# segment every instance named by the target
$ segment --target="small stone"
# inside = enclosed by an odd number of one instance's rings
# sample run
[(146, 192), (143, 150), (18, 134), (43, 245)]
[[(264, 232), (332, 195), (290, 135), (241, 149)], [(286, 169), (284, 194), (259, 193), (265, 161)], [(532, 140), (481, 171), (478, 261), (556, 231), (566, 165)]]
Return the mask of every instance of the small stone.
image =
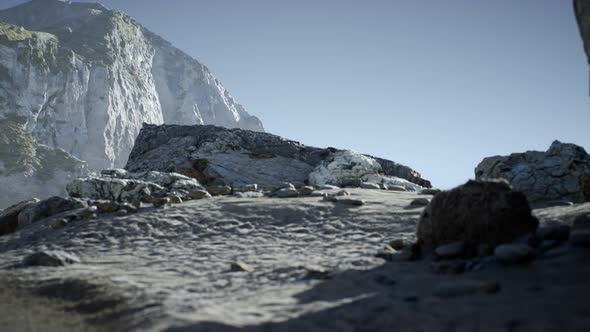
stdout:
[(463, 255), (465, 249), (465, 245), (463, 241), (457, 241), (449, 244), (441, 245), (436, 247), (435, 252), (436, 256), (445, 259), (450, 259), (459, 257)]
[(128, 211), (125, 209), (121, 209), (119, 210), (114, 214), (117, 216), (124, 216), (128, 214)]
[(246, 184), (248, 185), (243, 185), (235, 187), (234, 188), (234, 192), (253, 192), (258, 191), (258, 185), (256, 184)]
[(182, 198), (178, 195), (172, 195), (167, 197), (171, 198), (170, 199), (170, 203), (173, 204), (179, 204), (183, 202)]
[(212, 197), (210, 193), (208, 191), (204, 190), (196, 189), (198, 190), (194, 190), (190, 191), (188, 195), (193, 199), (199, 199), (210, 198)]
[(570, 242), (573, 246), (590, 247), (590, 229), (574, 229), (570, 234), (569, 238)]
[(277, 190), (284, 189), (296, 189), (295, 185), (291, 183), (287, 182), (280, 184), (277, 188)]
[(365, 200), (361, 199), (342, 198), (340, 198), (336, 200), (337, 203), (354, 206), (362, 206), (366, 204)]
[(380, 190), (381, 188), (380, 184), (367, 182), (363, 182), (360, 184), (360, 188), (365, 189), (373, 189)]
[(243, 198), (259, 198), (264, 196), (264, 193), (260, 192), (237, 192), (233, 194), (234, 197)]
[(322, 190), (335, 190), (340, 189), (340, 187), (333, 185), (326, 184), (319, 186), (319, 189)]
[(568, 240), (570, 232), (570, 227), (567, 225), (555, 225), (551, 226), (542, 226), (537, 229), (536, 233), (536, 237), (541, 241), (548, 240), (552, 240), (560, 242), (563, 242)]
[(289, 188), (282, 188), (275, 193), (275, 196), (279, 198), (290, 198), (297, 197), (299, 196), (299, 192), (295, 189)]
[(230, 270), (233, 272), (250, 272), (254, 271), (254, 268), (251, 266), (239, 260), (231, 263)]
[(332, 277), (332, 275), (331, 271), (323, 267), (316, 265), (308, 265), (304, 266), (304, 268), (307, 272), (306, 278), (311, 279), (328, 279)]
[(423, 195), (435, 195), (441, 192), (441, 190), (440, 189), (426, 188), (427, 189), (423, 189), (420, 193)]
[(395, 239), (391, 241), (390, 240), (389, 245), (390, 247), (396, 250), (400, 250), (404, 248), (405, 244), (404, 239)]
[(350, 196), (350, 193), (346, 190), (342, 190), (338, 191), (335, 195), (336, 196)]
[(495, 248), (494, 253), (495, 257), (501, 262), (507, 264), (516, 264), (526, 262), (532, 259), (534, 255), (533, 249), (529, 246), (525, 244), (516, 243), (514, 244), (504, 244), (500, 245)]
[(160, 197), (158, 198), (154, 198), (152, 199), (152, 203), (155, 208), (160, 208), (165, 206), (166, 205), (170, 204), (170, 198), (166, 197)]
[(76, 255), (59, 250), (54, 251), (43, 251), (31, 254), (25, 257), (22, 262), (22, 265), (27, 267), (32, 266), (64, 266), (69, 264), (78, 263), (81, 261)]
[(325, 197), (329, 195), (325, 192), (320, 191), (316, 190), (317, 191), (313, 191), (310, 195), (312, 197)]
[(312, 186), (304, 186), (299, 190), (299, 194), (302, 196), (310, 196), (315, 190), (316, 189)]
[(231, 195), (232, 193), (232, 189), (230, 186), (224, 185), (212, 185), (207, 187), (207, 190), (211, 195), (216, 196), (227, 195)]
[(426, 206), (430, 203), (430, 199), (426, 198), (417, 198), (413, 200), (412, 200), (410, 204), (410, 206), (415, 207), (419, 207)]
[(406, 189), (406, 188), (402, 186), (396, 185), (388, 185), (387, 188), (387, 190), (394, 191), (404, 191), (405, 193)]

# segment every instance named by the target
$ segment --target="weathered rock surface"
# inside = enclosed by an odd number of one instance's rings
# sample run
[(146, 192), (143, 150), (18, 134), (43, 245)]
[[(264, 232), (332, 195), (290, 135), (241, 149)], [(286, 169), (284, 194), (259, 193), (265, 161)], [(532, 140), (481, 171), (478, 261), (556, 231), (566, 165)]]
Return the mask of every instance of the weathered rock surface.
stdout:
[[(129, 172), (159, 171), (164, 172), (174, 171), (198, 179), (200, 183), (208, 185), (229, 185), (236, 187), (256, 183), (261, 187), (274, 186), (287, 182), (293, 183), (328, 184), (343, 185), (357, 181), (359, 187), (363, 176), (379, 175), (377, 182), (396, 181), (415, 190), (421, 186), (400, 177), (404, 176), (416, 180), (418, 173), (406, 167), (383, 159), (377, 160), (352, 151), (310, 147), (270, 134), (237, 129), (230, 129), (212, 126), (190, 126), (164, 125), (160, 126), (145, 124), (139, 135), (126, 167)], [(429, 185), (426, 179), (418, 182)], [(400, 174), (394, 173), (401, 169)], [(388, 166), (383, 169), (382, 164)]]
[(475, 169), (476, 179), (495, 178), (502, 178), (509, 181), (514, 190), (524, 192), (531, 203), (547, 201), (558, 200), (577, 202), (590, 201), (587, 181), (590, 176), (590, 157), (583, 148), (573, 144), (567, 144), (555, 141), (546, 152), (530, 151), (523, 153), (515, 153), (508, 156), (497, 156), (485, 158)]
[(100, 176), (93, 176), (75, 179), (67, 185), (67, 191), (70, 196), (74, 197), (91, 199), (96, 200), (107, 200), (117, 202), (128, 202), (138, 206), (141, 202), (150, 203), (152, 202), (153, 197), (177, 196), (182, 200), (194, 198), (201, 192), (201, 198), (208, 195), (203, 186), (195, 179), (176, 173), (171, 173), (151, 171), (136, 173), (130, 173), (124, 170), (119, 169), (103, 170)]
[(53, 147), (58, 147), (85, 161), (95, 170), (123, 166), (143, 122), (158, 123), (211, 124), (263, 131), (262, 123), (234, 100), (226, 89), (207, 67), (145, 28), (131, 17), (119, 11), (109, 9), (99, 3), (73, 3), (66, 1), (45, 0), (28, 2), (0, 12), (0, 117), (15, 114), (26, 118), (27, 128), (38, 142)]
[(531, 214), (531, 210), (524, 194), (511, 190), (510, 186), (504, 181), (468, 181), (467, 183), (449, 191), (442, 192), (433, 197), (430, 203), (422, 213), (417, 230), (417, 237), (426, 250), (430, 251), (440, 245), (461, 241), (465, 242), (467, 254), (475, 255), (479, 244), (487, 244), (493, 247), (499, 244), (510, 242), (528, 233), (535, 232), (538, 222)]
[(73, 198), (64, 198), (57, 196), (55, 196), (50, 198), (37, 202), (21, 211), (18, 216), (18, 228), (23, 228), (41, 219), (55, 215), (64, 212), (88, 207), (86, 203), (80, 200)]

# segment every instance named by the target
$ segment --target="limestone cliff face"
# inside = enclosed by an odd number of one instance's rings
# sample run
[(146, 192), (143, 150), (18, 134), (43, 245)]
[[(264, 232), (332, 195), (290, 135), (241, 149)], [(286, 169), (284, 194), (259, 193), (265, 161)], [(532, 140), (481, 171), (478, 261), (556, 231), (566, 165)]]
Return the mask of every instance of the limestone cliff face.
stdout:
[(99, 4), (73, 3), (56, 0), (36, 0), (0, 12), (0, 117), (17, 116), (26, 119), (26, 128), (39, 143), (61, 148), (86, 162), (93, 169), (124, 166), (143, 122), (158, 124), (212, 124), (260, 131), (264, 130), (260, 120), (248, 114), (241, 105), (237, 104), (223, 86), (205, 66), (146, 29), (122, 12), (111, 10)]

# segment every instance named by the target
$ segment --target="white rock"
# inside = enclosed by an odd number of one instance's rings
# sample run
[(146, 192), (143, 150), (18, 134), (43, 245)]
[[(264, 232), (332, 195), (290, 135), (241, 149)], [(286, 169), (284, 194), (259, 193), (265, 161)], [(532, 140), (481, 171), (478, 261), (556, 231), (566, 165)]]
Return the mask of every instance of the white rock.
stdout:
[(378, 174), (381, 170), (381, 165), (374, 159), (363, 155), (355, 151), (346, 150), (335, 152), (332, 160), (328, 162), (324, 162), (315, 168), (309, 175), (309, 182), (311, 185), (322, 186), (328, 184), (340, 186), (347, 182), (351, 179), (360, 178), (365, 175), (370, 174)]

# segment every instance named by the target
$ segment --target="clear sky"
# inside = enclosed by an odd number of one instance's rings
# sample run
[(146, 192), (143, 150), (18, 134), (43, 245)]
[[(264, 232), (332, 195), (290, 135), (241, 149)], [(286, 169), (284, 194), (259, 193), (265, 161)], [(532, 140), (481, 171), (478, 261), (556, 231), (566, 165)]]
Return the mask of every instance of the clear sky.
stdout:
[[(588, 68), (569, 0), (504, 0), (484, 1), (462, 0), (296, 0), (102, 0), (103, 5), (124, 11), (189, 54), (205, 63), (249, 112), (261, 118), (267, 131), (310, 145), (353, 149), (403, 163), (419, 171), (437, 187), (446, 188), (462, 183), (473, 176), (473, 169), (483, 157), (527, 150), (546, 150), (554, 139), (579, 144), (590, 152), (590, 107)], [(23, 2), (19, 0), (0, 0), (3, 8)]]

